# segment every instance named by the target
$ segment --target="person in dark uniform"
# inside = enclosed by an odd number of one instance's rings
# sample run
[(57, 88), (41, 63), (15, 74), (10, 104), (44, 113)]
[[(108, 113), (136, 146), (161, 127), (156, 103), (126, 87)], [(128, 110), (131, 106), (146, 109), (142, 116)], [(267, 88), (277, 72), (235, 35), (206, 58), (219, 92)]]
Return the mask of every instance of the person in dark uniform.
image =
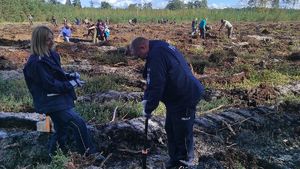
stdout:
[(157, 40), (149, 40), (142, 37), (138, 37), (132, 41), (131, 46), (132, 54), (146, 60), (143, 76), (146, 80), (147, 84), (142, 103), (144, 108), (144, 116), (150, 118), (152, 111), (156, 109), (160, 100), (164, 103), (167, 109), (165, 127), (167, 133), (168, 143), (168, 152), (171, 159), (166, 164), (166, 168), (171, 168), (181, 166), (191, 166), (194, 156), (193, 127), (194, 120), (195, 118), (196, 106), (204, 94), (204, 88), (200, 81), (195, 78), (181, 52), (173, 46), (163, 41)]
[(50, 158), (55, 152), (58, 145), (63, 150), (65, 150), (67, 133), (66, 131), (70, 128), (75, 137), (79, 153), (90, 155), (97, 155), (97, 161), (102, 160), (105, 158), (99, 154), (91, 140), (84, 120), (73, 110), (74, 106), (74, 101), (76, 98), (74, 88), (82, 86), (84, 82), (80, 80), (80, 76), (78, 72), (70, 73), (65, 73), (61, 67), (60, 56), (53, 49), (54, 44), (53, 33), (47, 26), (38, 26), (32, 31), (31, 46), (31, 54), (23, 70), (24, 75), (27, 86), (33, 98), (33, 102), (36, 112), (49, 115), (54, 123), (55, 132), (49, 141), (49, 154)]

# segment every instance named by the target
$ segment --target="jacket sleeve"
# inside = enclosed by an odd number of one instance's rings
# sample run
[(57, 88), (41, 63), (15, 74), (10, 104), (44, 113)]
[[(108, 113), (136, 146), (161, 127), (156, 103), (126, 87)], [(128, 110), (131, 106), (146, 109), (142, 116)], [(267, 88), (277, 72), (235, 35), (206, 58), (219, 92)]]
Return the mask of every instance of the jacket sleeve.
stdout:
[(162, 54), (161, 50), (155, 49), (157, 50), (150, 53), (152, 54), (147, 57), (150, 57), (149, 61), (147, 64), (147, 74), (146, 79), (147, 83), (147, 87), (144, 94), (144, 100), (147, 100), (145, 108), (145, 112), (150, 115), (152, 111), (156, 109), (162, 97), (166, 83), (167, 65), (163, 55)]
[(51, 72), (48, 65), (42, 64), (44, 63), (39, 62), (36, 66), (36, 72), (38, 75), (41, 81), (42, 86), (43, 88), (51, 93), (55, 93), (59, 94), (61, 93), (65, 93), (69, 91), (73, 90), (73, 86), (68, 82), (70, 81), (62, 81), (55, 79), (55, 78)]

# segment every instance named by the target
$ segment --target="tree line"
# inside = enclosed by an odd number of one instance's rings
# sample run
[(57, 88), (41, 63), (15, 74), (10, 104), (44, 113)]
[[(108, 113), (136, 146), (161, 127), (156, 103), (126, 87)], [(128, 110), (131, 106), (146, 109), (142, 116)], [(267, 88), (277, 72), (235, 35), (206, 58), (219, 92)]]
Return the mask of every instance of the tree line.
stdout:
[[(170, 0), (166, 6), (166, 9), (152, 9), (152, 5), (150, 2), (142, 4), (131, 4), (125, 9), (112, 8), (112, 5), (107, 2), (103, 1), (99, 4), (95, 4), (95, 1), (90, 1), (92, 7), (82, 7), (81, 0), (68, 0), (63, 5), (56, 0), (0, 0), (0, 22), (19, 22), (26, 21), (29, 14), (30, 14), (34, 17), (34, 21), (49, 21), (53, 15), (58, 18), (58, 20), (65, 17), (69, 19), (75, 19), (75, 17), (81, 18), (98, 19), (110, 18), (110, 21), (117, 23), (126, 22), (134, 17), (138, 18), (139, 22), (154, 22), (155, 20), (163, 18), (171, 20), (176, 20), (177, 22), (188, 21), (195, 17), (206, 16), (210, 18), (210, 21), (216, 20), (225, 17), (234, 21), (296, 21), (300, 19), (300, 10), (292, 9), (268, 8), (261, 8), (265, 4), (275, 4), (274, 0), (269, 1), (266, 3), (266, 0), (248, 0), (247, 3), (250, 3), (248, 8), (238, 9), (207, 9), (207, 0), (196, 0), (185, 3), (180, 0)], [(285, 0), (279, 3), (291, 4), (291, 5), (299, 1), (297, 0)], [(95, 8), (94, 5), (99, 7)], [(253, 8), (258, 6), (259, 8)]]

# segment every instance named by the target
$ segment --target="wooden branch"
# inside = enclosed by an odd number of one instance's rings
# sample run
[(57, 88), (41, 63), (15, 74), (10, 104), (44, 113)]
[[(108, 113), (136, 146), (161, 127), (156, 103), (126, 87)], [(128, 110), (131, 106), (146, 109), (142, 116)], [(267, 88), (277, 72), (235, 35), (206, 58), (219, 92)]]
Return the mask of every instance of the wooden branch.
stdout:
[(235, 131), (233, 129), (230, 124), (229, 125), (226, 121), (222, 121), (231, 132), (233, 135), (236, 135)]
[(206, 111), (201, 114), (205, 114), (210, 113), (212, 112), (220, 109), (225, 106), (223, 105), (221, 105), (217, 107)]
[(201, 129), (194, 128), (195, 131), (201, 133), (211, 136), (216, 137), (216, 135), (210, 134), (200, 130)]
[(106, 160), (103, 160), (99, 167), (102, 168), (104, 164), (112, 155), (112, 153), (111, 153), (104, 159)]
[(234, 143), (225, 147), (229, 148), (237, 145), (237, 143)]
[(7, 145), (2, 148), (5, 149), (13, 147), (16, 147), (21, 146), (17, 143), (15, 143), (13, 144)]
[[(232, 124), (230, 125), (233, 126), (234, 126), (238, 124), (240, 125), (245, 122), (251, 119), (252, 118), (254, 117), (249, 117), (245, 119)], [(268, 116), (268, 115), (276, 113), (277, 112), (272, 112), (265, 115)], [(225, 129), (227, 129), (227, 127), (225, 127), (218, 130), (221, 131)], [(225, 124), (226, 126), (226, 121)]]
[(111, 121), (109, 122), (114, 122), (115, 120), (116, 115), (118, 107), (118, 106), (114, 109), (113, 116), (113, 117)]
[(141, 153), (141, 149), (140, 151), (135, 150), (131, 150), (127, 148), (122, 148), (118, 149), (118, 151), (130, 153), (135, 154), (140, 154)]

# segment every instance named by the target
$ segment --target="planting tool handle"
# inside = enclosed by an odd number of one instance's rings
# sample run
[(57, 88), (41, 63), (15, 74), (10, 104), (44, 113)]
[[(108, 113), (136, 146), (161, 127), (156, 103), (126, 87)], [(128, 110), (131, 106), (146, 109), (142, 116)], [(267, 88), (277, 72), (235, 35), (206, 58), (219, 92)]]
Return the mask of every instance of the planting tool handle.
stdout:
[(142, 154), (143, 158), (142, 161), (142, 169), (146, 169), (147, 167), (146, 168), (147, 158), (148, 151), (147, 146), (147, 141), (148, 127), (148, 123), (149, 119), (150, 118), (146, 117), (145, 122), (145, 136), (144, 149), (142, 150)]

